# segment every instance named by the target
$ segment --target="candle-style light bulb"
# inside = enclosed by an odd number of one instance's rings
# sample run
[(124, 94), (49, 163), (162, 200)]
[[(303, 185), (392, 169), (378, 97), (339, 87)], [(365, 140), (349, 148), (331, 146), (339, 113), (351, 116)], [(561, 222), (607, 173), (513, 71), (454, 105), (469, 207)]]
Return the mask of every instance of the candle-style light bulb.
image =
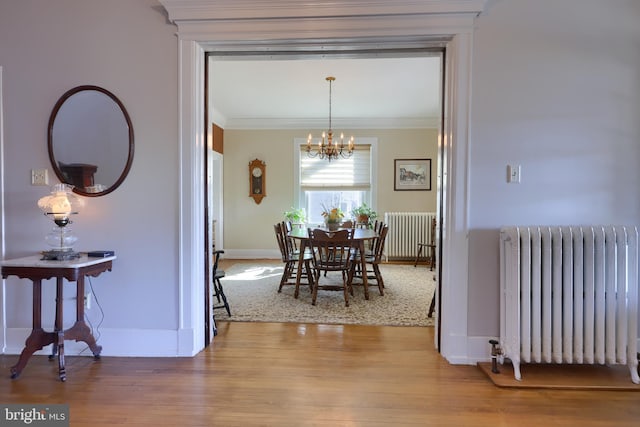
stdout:
[(69, 201), (64, 193), (57, 195), (53, 197), (50, 203), (52, 215), (54, 219), (58, 220), (67, 218), (71, 212), (71, 205)]

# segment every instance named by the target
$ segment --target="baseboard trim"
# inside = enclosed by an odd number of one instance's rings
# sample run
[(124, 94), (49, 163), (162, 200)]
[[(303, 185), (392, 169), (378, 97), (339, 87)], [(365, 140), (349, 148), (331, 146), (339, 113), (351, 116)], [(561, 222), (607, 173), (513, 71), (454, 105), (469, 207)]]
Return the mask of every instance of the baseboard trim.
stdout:
[(224, 249), (224, 253), (222, 258), (235, 259), (281, 259), (282, 256), (279, 250), (275, 249)]
[[(189, 348), (189, 354), (182, 354), (178, 347), (180, 331), (172, 330), (124, 329), (102, 329), (92, 332), (98, 343), (102, 348), (101, 356), (128, 357), (189, 357), (194, 355)], [(9, 328), (6, 335), (7, 339), (5, 350), (5, 354), (20, 354), (23, 350), (26, 337), (31, 333), (31, 328)], [(68, 340), (64, 345), (65, 355), (72, 356), (93, 356), (86, 343)], [(40, 355), (51, 355), (51, 344), (33, 354)]]

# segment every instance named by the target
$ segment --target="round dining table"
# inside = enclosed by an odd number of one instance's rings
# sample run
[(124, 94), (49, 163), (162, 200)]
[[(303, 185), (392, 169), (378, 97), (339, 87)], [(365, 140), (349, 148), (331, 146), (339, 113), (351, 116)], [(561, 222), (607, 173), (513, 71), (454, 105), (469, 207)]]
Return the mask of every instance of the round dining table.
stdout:
[[(362, 276), (365, 299), (369, 299), (368, 283), (366, 271), (365, 248), (365, 242), (377, 238), (378, 234), (375, 230), (366, 228), (353, 228), (353, 237), (354, 247), (356, 247), (360, 256), (361, 270), (363, 272)], [(294, 227), (288, 234), (289, 237), (299, 242), (299, 250), (302, 255), (308, 246), (309, 238), (308, 228)], [(302, 261), (303, 257), (299, 257), (296, 279), (296, 283), (299, 284), (301, 279), (304, 264)], [(320, 229), (326, 231), (330, 231), (324, 227), (309, 227), (313, 229)]]

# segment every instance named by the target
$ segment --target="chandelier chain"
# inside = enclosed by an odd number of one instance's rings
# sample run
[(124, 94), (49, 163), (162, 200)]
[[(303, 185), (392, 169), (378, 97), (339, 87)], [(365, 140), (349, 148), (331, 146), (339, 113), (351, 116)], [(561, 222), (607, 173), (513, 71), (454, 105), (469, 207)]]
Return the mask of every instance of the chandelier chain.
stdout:
[(332, 127), (332, 82), (334, 79), (330, 77), (326, 77), (329, 82), (329, 130), (331, 133)]

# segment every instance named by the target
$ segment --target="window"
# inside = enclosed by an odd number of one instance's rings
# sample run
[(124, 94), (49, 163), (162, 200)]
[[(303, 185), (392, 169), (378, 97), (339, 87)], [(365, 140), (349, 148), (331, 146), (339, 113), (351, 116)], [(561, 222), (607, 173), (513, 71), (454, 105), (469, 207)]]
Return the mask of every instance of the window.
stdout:
[(347, 159), (340, 158), (330, 162), (326, 159), (312, 158), (306, 154), (306, 139), (303, 144), (296, 139), (296, 167), (297, 173), (296, 187), (298, 206), (305, 209), (308, 222), (318, 224), (324, 222), (321, 213), (325, 207), (339, 207), (349, 218), (353, 209), (363, 203), (374, 206), (373, 194), (375, 194), (375, 147), (377, 142), (375, 138), (357, 139), (353, 155)]

